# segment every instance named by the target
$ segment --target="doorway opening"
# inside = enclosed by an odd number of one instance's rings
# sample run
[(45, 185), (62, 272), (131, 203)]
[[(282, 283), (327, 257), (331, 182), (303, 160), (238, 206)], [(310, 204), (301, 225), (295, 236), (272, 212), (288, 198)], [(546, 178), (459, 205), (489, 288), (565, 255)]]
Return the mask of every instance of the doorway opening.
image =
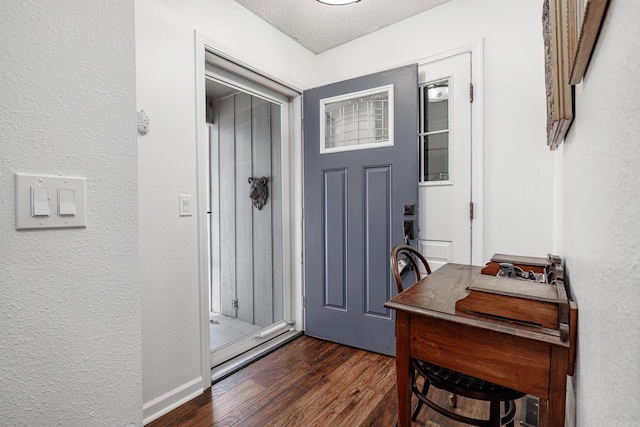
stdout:
[(209, 321), (210, 360), (213, 380), (228, 374), (260, 353), (259, 347), (278, 345), (296, 334), (290, 308), (291, 288), (287, 216), (288, 190), (287, 186), (289, 171), (284, 160), (288, 158), (288, 130), (289, 98), (207, 63), (205, 68), (207, 160), (208, 229), (210, 314)]

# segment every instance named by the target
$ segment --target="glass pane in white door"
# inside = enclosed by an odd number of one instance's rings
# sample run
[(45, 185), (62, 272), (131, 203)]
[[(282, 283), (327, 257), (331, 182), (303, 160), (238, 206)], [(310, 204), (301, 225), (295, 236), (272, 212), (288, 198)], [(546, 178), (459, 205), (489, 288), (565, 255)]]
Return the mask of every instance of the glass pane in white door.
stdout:
[(420, 116), (421, 173), (420, 182), (437, 182), (448, 181), (450, 177), (449, 164), (449, 90), (449, 80), (445, 79), (423, 85), (420, 88), (421, 107)]

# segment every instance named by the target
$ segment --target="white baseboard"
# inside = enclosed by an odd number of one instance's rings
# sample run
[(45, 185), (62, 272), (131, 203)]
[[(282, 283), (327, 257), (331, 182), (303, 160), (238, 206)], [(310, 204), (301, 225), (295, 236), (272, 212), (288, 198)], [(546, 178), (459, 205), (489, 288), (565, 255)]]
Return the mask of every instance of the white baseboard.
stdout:
[(202, 384), (211, 385), (208, 377), (205, 383), (200, 376), (151, 401), (143, 404), (143, 424), (145, 425), (155, 420), (181, 405), (202, 394), (206, 390)]

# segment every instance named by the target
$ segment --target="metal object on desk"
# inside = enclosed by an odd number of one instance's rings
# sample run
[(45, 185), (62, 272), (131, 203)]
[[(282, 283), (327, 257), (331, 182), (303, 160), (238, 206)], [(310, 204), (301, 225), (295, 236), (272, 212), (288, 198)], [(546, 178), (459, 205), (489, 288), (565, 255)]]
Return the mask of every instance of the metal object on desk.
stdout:
[[(465, 297), (457, 301), (455, 305), (456, 311), (462, 314), (477, 315), (506, 321), (517, 322), (527, 325), (558, 330), (563, 341), (569, 340), (569, 318), (570, 306), (564, 282), (564, 273), (559, 256), (549, 254), (544, 269), (547, 283), (540, 283), (528, 280), (518, 280), (517, 269), (523, 271), (522, 264), (516, 266), (511, 262), (504, 262), (504, 255), (499, 263), (501, 271), (507, 271), (504, 276), (492, 276), (484, 274), (479, 275), (467, 289), (470, 293)], [(543, 258), (529, 258), (537, 261), (538, 267), (542, 262)]]

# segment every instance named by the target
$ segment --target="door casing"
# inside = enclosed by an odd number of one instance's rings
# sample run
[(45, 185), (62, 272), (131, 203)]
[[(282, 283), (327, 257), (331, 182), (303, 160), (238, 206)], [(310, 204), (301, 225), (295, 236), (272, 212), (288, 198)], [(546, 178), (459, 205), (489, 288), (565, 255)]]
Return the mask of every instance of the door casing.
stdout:
[[(204, 161), (206, 154), (205, 113), (206, 109), (204, 71), (206, 50), (244, 65), (249, 69), (256, 71), (270, 68), (265, 64), (259, 64), (236, 53), (232, 54), (228, 53), (226, 48), (207, 38), (195, 30), (195, 75), (197, 176), (198, 229), (200, 334), (201, 347), (200, 356), (201, 387), (203, 391), (210, 387), (209, 299), (208, 264), (208, 256), (206, 236), (207, 218), (200, 208), (206, 199), (206, 165)], [(484, 152), (484, 38), (452, 50), (426, 58), (409, 59), (406, 63), (416, 63), (420, 65), (464, 52), (471, 52), (474, 89), (474, 101), (472, 105), (472, 138), (474, 142), (472, 148), (472, 199), (475, 204), (472, 258), (473, 265), (484, 264)], [(293, 180), (289, 194), (283, 196), (289, 197), (289, 208), (286, 213), (293, 230), (289, 238), (289, 251), (282, 255), (291, 260), (290, 272), (293, 283), (291, 305), (296, 330), (304, 330), (303, 284), (302, 203), (302, 100), (300, 95), (291, 100), (291, 120), (289, 126), (292, 144), (288, 159)], [(289, 87), (297, 92), (302, 94), (302, 89), (284, 77), (271, 73), (266, 76)]]
[(202, 391), (211, 386), (209, 319), (210, 300), (208, 246), (207, 232), (208, 220), (206, 211), (207, 191), (206, 133), (205, 64), (207, 52), (217, 55), (265, 77), (265, 81), (272, 81), (288, 89), (289, 102), (287, 106), (290, 120), (282, 126), (282, 132), (288, 132), (289, 136), (288, 144), (282, 146), (282, 171), (283, 183), (289, 184), (283, 186), (282, 202), (283, 210), (283, 273), (286, 287), (289, 291), (285, 293), (285, 316), (296, 330), (303, 330), (302, 299), (302, 183), (301, 161), (302, 157), (301, 136), (302, 117), (301, 90), (287, 80), (276, 75), (270, 75), (260, 71), (266, 67), (255, 65), (235, 55), (230, 55), (222, 48), (195, 31), (195, 58), (196, 140), (197, 211), (198, 235), (199, 309), (200, 315), (200, 367)]

